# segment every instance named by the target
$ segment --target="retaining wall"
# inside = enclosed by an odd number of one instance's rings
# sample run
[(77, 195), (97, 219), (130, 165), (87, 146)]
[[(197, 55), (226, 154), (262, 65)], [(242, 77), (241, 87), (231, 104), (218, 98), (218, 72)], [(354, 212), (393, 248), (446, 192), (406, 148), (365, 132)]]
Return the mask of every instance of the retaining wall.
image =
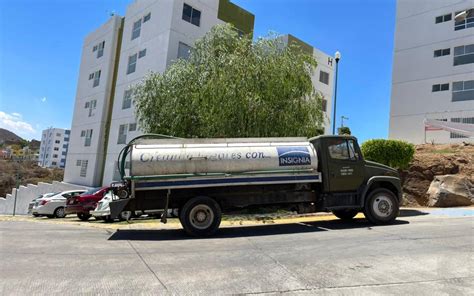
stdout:
[[(26, 215), (28, 210), (28, 206), (31, 201), (39, 195), (51, 192), (59, 192), (68, 190), (83, 189), (87, 190), (91, 188), (87, 187), (63, 182), (53, 181), (53, 183), (45, 183), (41, 182), (36, 185), (34, 184), (29, 184), (26, 186), (20, 186), (17, 193), (16, 200), (16, 208), (15, 213), (19, 215)], [(5, 198), (0, 198), (0, 214), (9, 215), (13, 214), (15, 202), (15, 193), (17, 189), (13, 189), (11, 194), (7, 194)]]

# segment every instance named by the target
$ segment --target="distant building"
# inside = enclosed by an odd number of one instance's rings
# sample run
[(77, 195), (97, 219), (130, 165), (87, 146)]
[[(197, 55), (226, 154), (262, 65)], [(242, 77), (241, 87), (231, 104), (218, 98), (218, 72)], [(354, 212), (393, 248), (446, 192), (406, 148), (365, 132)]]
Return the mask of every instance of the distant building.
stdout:
[[(249, 34), (253, 32), (254, 24), (254, 15), (227, 0), (177, 0), (171, 1), (145, 0), (135, 1), (128, 6), (125, 17), (114, 15), (103, 25), (87, 36), (84, 41), (71, 131), (71, 142), (64, 177), (65, 182), (89, 186), (98, 186), (107, 184), (120, 178), (117, 168), (117, 158), (120, 151), (131, 139), (142, 134), (135, 117), (130, 88), (140, 81), (149, 71), (162, 72), (178, 58), (187, 58), (195, 40), (203, 36), (216, 24), (232, 23), (240, 33)], [(286, 39), (303, 45), (315, 55), (320, 63), (313, 79), (319, 86), (326, 102), (326, 108), (330, 115), (332, 92), (332, 67), (328, 56), (294, 37), (287, 34)], [(326, 116), (327, 122), (326, 130), (330, 130), (329, 116)]]
[(397, 8), (391, 103), (389, 137), (393, 139), (402, 139), (416, 144), (425, 142), (446, 143), (452, 143), (470, 140), (459, 134), (435, 128), (425, 127), (424, 118), (450, 122), (469, 124), (474, 124), (474, 2), (470, 0), (442, 0), (420, 1), (397, 0)]
[(64, 168), (66, 164), (66, 157), (68, 152), (70, 136), (70, 130), (57, 128), (48, 128), (50, 129), (43, 130), (39, 153), (38, 161), (38, 165), (44, 167), (55, 167)]

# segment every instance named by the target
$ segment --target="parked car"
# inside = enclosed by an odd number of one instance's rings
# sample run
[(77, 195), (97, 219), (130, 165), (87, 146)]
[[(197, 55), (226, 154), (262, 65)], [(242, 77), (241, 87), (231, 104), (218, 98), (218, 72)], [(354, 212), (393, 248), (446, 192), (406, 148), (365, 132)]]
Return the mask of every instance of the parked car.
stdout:
[(49, 218), (64, 218), (66, 215), (65, 210), (66, 202), (67, 198), (79, 195), (87, 191), (85, 190), (68, 190), (70, 191), (65, 191), (49, 196), (43, 197), (35, 202), (35, 205), (32, 210), (32, 214), (35, 216), (46, 216)]
[(96, 208), (98, 202), (104, 197), (105, 193), (109, 191), (111, 187), (98, 187), (100, 188), (95, 188), (88, 191), (78, 196), (74, 196), (67, 199), (65, 211), (66, 215), (71, 214), (76, 214), (78, 218), (83, 221), (87, 221), (91, 216), (90, 212)]
[[(115, 220), (110, 217), (110, 210), (109, 203), (120, 198), (118, 196), (114, 195), (112, 191), (108, 191), (104, 196), (97, 204), (96, 209), (89, 213), (98, 220), (104, 220), (107, 222), (112, 222)], [(148, 210), (146, 211), (135, 211), (133, 214), (129, 211), (122, 211), (117, 218), (121, 221), (128, 220), (131, 218), (136, 218), (143, 215), (154, 216), (160, 217), (162, 213), (162, 210)], [(168, 217), (172, 216), (177, 217), (178, 216), (177, 209), (168, 209)]]
[(58, 192), (54, 193), (48, 193), (42, 194), (33, 199), (29, 204), (28, 209), (28, 214), (31, 214), (36, 217), (39, 215), (35, 214), (32, 213), (33, 209), (37, 203), (37, 201), (44, 197), (46, 197), (54, 195), (60, 193)]

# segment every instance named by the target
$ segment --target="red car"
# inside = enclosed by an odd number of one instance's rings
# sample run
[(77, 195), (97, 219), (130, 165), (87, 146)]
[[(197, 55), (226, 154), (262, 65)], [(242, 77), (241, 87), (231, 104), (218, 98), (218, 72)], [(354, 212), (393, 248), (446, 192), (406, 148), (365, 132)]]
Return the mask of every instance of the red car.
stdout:
[(78, 218), (86, 222), (91, 216), (90, 211), (94, 210), (97, 204), (110, 189), (110, 187), (95, 188), (88, 191), (78, 196), (75, 196), (67, 199), (65, 210), (66, 214), (77, 214)]

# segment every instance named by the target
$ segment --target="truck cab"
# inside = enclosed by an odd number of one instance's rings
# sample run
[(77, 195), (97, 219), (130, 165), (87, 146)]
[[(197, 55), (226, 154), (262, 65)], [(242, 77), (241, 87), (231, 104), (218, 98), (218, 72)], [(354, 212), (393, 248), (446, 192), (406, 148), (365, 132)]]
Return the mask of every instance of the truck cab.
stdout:
[[(399, 214), (390, 212), (390, 207), (398, 209), (402, 194), (400, 177), (397, 170), (375, 162), (364, 160), (356, 138), (352, 136), (340, 136), (325, 135), (316, 137), (310, 139), (318, 154), (319, 167), (322, 175), (321, 194), (318, 204), (319, 210), (333, 211), (335, 215), (341, 218), (352, 218), (358, 211), (363, 211), (371, 222), (379, 224), (383, 222), (392, 220), (394, 215)], [(367, 204), (371, 202), (374, 203), (369, 211)]]

